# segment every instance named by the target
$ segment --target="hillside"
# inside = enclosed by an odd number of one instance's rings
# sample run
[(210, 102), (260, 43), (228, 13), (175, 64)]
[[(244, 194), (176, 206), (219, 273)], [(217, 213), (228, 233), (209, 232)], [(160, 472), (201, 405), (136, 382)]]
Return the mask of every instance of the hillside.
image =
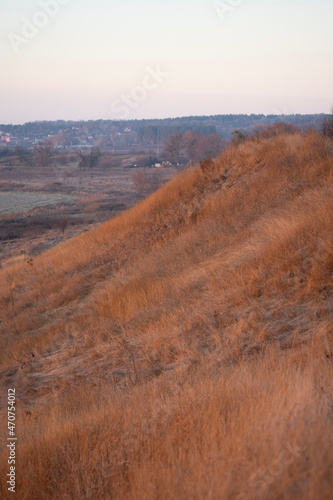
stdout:
[[(276, 135), (271, 131), (232, 145), (216, 160), (209, 160), (183, 173), (130, 210), (92, 230), (62, 244), (28, 262), (18, 263), (0, 271), (1, 328), (1, 420), (6, 427), (7, 388), (17, 388), (18, 499), (212, 499), (302, 499), (314, 500), (331, 498), (333, 486), (333, 340), (333, 144), (315, 132)], [(6, 477), (8, 452), (3, 445), (0, 466), (1, 479)], [(1, 481), (0, 498), (8, 498), (5, 483)]]

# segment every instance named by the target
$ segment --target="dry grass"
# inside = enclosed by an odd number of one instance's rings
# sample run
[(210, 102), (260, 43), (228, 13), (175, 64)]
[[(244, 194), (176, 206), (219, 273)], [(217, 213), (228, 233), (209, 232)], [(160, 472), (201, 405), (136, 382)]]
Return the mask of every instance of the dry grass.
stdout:
[[(260, 135), (239, 144), (234, 144), (217, 159), (185, 172), (138, 205), (103, 225), (43, 254), (32, 263), (18, 262), (0, 272), (2, 314), (1, 354), (3, 387), (15, 386), (18, 392), (19, 494), (21, 499), (237, 499), (330, 499), (332, 494), (333, 383), (332, 370), (333, 348), (332, 304), (333, 292), (333, 159), (331, 142), (311, 130), (306, 135), (283, 133)], [(6, 451), (0, 461), (0, 477), (6, 477)], [(1, 485), (1, 497), (6, 498), (5, 485)]]

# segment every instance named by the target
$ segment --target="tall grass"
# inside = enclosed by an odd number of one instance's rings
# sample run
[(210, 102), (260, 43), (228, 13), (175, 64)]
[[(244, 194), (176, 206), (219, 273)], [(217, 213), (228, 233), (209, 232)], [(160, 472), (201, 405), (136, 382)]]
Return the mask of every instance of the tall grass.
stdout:
[[(333, 161), (331, 142), (313, 131), (303, 135), (291, 129), (262, 133), (246, 141), (232, 144), (217, 160), (206, 162), (185, 172), (132, 209), (92, 231), (68, 241), (33, 260), (33, 265), (21, 261), (0, 271), (2, 316), (1, 353), (3, 387), (18, 388), (19, 498), (26, 499), (203, 499), (329, 499), (332, 492), (332, 383), (333, 205)], [(6, 450), (0, 460), (0, 477), (7, 475)], [(7, 499), (6, 484), (1, 483), (0, 496)], [(2, 417), (6, 414), (3, 394)]]

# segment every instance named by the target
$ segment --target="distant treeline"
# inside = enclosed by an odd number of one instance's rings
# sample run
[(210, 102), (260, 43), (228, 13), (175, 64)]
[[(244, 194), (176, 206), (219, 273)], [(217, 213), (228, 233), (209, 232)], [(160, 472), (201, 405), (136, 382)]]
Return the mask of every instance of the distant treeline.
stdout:
[[(319, 128), (326, 115), (322, 114), (302, 115), (298, 114), (288, 115), (271, 115), (255, 114), (247, 115), (243, 114), (237, 115), (229, 115), (193, 116), (176, 118), (141, 120), (100, 120), (78, 121), (41, 121), (31, 122), (20, 125), (0, 124), (0, 131), (4, 134), (8, 133), (20, 139), (44, 139), (49, 136), (54, 137), (60, 146), (74, 145), (84, 138), (91, 138), (98, 139), (106, 145), (128, 145), (132, 144), (149, 145), (155, 145), (167, 141), (174, 132), (184, 133), (190, 131), (206, 135), (220, 133), (224, 139), (230, 140), (232, 132), (236, 129), (250, 134), (255, 129), (281, 122), (289, 123), (301, 129), (312, 127)], [(111, 137), (112, 143), (108, 142)]]

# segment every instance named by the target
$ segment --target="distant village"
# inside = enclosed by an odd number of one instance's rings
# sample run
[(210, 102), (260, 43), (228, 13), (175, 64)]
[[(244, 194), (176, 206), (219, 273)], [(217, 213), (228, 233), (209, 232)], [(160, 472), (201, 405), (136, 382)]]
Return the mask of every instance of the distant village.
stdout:
[(218, 133), (228, 140), (235, 129), (248, 133), (258, 128), (280, 122), (289, 123), (302, 129), (311, 126), (317, 127), (321, 123), (324, 114), (303, 115), (255, 115), (227, 115), (195, 116), (163, 119), (137, 120), (127, 120), (122, 121), (112, 120), (66, 121), (62, 120), (52, 121), (31, 122), (20, 125), (0, 124), (0, 147), (13, 146), (31, 147), (38, 142), (50, 141), (54, 147), (78, 147), (89, 146), (93, 143), (103, 147), (150, 146), (165, 142), (176, 131), (183, 133), (187, 131), (195, 132), (206, 135)]
[(0, 132), (0, 145), (2, 146), (13, 145), (17, 146), (20, 142), (20, 139), (17, 137), (12, 136), (8, 133), (3, 133), (1, 130)]
[[(26, 147), (31, 148), (40, 142), (49, 142), (55, 149), (80, 148), (91, 147), (93, 146), (106, 148), (119, 147), (124, 147), (135, 144), (135, 138), (131, 136), (131, 140), (127, 140), (128, 135), (132, 133), (131, 127), (126, 127), (120, 132), (118, 131), (114, 133), (103, 133), (100, 131), (96, 131), (91, 135), (88, 133), (83, 133), (78, 127), (74, 127), (71, 129), (60, 130), (54, 134), (39, 134), (34, 137), (15, 136), (8, 132), (4, 132), (0, 130), (0, 147)], [(123, 138), (126, 134), (126, 139)]]
[[(302, 129), (309, 127), (319, 127), (325, 114), (315, 115), (232, 115), (198, 116), (163, 119), (117, 121), (109, 120), (71, 121), (49, 121), (31, 122), (20, 125), (8, 125), (0, 124), (0, 156), (14, 153), (15, 149), (33, 150), (40, 143), (51, 145), (54, 150), (70, 150), (87, 151), (94, 148), (110, 153), (139, 153), (154, 155), (157, 161), (155, 165), (158, 169), (179, 161), (198, 161), (202, 157), (215, 156), (221, 148), (221, 144), (225, 144), (231, 141), (235, 132), (247, 135), (267, 126), (278, 123), (287, 123)], [(160, 154), (167, 149), (168, 142), (170, 154), (163, 158)], [(170, 161), (163, 164), (162, 159)]]

